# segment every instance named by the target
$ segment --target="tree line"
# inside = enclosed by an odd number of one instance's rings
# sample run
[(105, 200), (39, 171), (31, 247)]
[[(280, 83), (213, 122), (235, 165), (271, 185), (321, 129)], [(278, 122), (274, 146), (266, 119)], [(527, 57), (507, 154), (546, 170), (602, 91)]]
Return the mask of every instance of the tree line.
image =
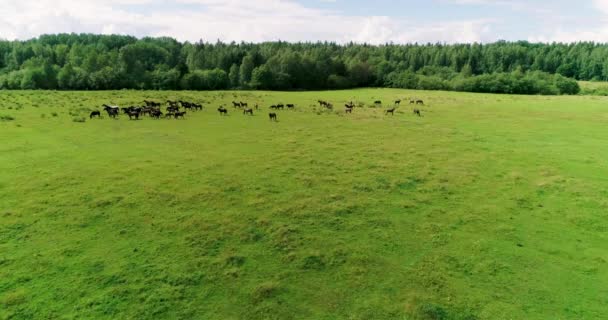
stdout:
[(501, 93), (538, 94), (576, 94), (581, 90), (575, 80), (608, 80), (608, 45), (590, 42), (541, 44), (525, 42), (499, 42), (488, 44), (389, 44), (377, 46), (351, 43), (342, 45), (328, 42), (306, 43), (270, 42), (264, 43), (180, 42), (169, 37), (139, 39), (131, 36), (83, 34), (44, 35), (27, 41), (0, 41), (0, 89), (15, 89), (106, 90), (111, 89), (203, 90), (230, 89), (306, 90), (343, 89), (361, 87), (383, 87)]

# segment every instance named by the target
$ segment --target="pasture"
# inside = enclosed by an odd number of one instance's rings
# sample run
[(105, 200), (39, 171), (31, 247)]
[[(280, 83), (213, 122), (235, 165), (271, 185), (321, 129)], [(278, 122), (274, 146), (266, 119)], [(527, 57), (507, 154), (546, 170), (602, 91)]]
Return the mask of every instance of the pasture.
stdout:
[[(608, 100), (601, 97), (553, 97), (490, 95), (381, 89), (364, 89), (345, 91), (303, 92), (171, 92), (143, 91), (72, 92), (0, 91), (0, 319), (532, 319), (602, 319), (608, 314), (608, 125)], [(89, 113), (105, 104), (124, 106), (141, 104), (144, 99), (162, 102), (181, 99), (203, 104), (203, 111), (188, 112), (183, 119), (130, 119), (125, 115), (89, 119)], [(253, 115), (244, 115), (230, 104), (236, 100), (260, 105)], [(295, 104), (294, 110), (269, 110), (271, 104)], [(385, 112), (398, 99), (404, 100), (392, 115)], [(335, 105), (332, 111), (318, 105), (320, 98)], [(424, 106), (409, 105), (410, 98), (424, 99)], [(218, 113), (219, 105), (226, 105), (227, 117)], [(353, 101), (353, 111), (346, 114), (344, 105)], [(269, 121), (268, 112), (277, 113), (277, 121)], [(413, 107), (421, 110), (421, 118), (413, 114)]]

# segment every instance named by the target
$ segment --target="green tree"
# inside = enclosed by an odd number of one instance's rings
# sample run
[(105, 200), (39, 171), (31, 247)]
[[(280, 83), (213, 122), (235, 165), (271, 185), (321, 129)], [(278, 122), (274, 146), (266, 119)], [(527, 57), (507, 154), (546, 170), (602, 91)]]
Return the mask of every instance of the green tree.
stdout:
[(240, 74), (239, 76), (240, 68), (235, 64), (233, 64), (230, 69), (229, 76), (230, 82), (230, 86), (233, 88), (238, 88), (240, 84)]
[(239, 73), (240, 81), (240, 85), (243, 87), (247, 87), (252, 79), (253, 71), (255, 67), (253, 56), (249, 55), (248, 55), (243, 58)]

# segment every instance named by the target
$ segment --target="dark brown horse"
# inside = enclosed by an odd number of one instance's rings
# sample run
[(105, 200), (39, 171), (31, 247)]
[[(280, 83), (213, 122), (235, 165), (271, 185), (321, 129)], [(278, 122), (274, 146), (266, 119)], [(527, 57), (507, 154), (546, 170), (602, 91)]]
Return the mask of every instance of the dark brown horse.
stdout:
[(272, 121), (277, 121), (277, 114), (275, 113), (269, 113), (269, 119)]
[(128, 115), (130, 120), (136, 119), (134, 120), (139, 120), (140, 112), (138, 111), (128, 111), (127, 114)]
[(419, 115), (417, 116), (421, 117), (421, 111), (418, 109), (414, 109), (413, 112), (414, 115)]
[(391, 108), (393, 109), (389, 109), (385, 110), (385, 114), (389, 115), (387, 114), (391, 113), (389, 114), (394, 115), (394, 110), (395, 112), (396, 108)]
[(243, 114), (248, 114), (252, 116), (254, 115), (253, 113), (253, 109), (249, 108), (243, 110)]

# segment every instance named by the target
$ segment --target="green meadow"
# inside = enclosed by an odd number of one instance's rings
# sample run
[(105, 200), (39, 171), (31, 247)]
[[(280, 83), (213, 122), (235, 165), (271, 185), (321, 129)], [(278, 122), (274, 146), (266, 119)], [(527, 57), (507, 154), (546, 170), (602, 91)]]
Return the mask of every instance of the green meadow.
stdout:
[[(297, 92), (227, 91), (223, 92), (125, 91), (59, 92), (51, 91), (0, 91), (0, 319), (520, 319), (606, 319), (608, 310), (608, 98), (587, 96), (519, 96), (377, 89), (341, 91)], [(140, 105), (146, 100), (181, 100), (204, 103), (204, 111), (188, 112), (184, 120), (109, 118), (89, 119), (88, 114), (105, 103), (123, 106)], [(233, 100), (260, 105), (254, 116), (245, 116), (230, 105)], [(277, 111), (278, 122), (268, 121), (269, 105), (295, 103), (295, 110)], [(423, 98), (422, 117), (413, 116), (409, 98)], [(393, 116), (383, 114), (397, 98), (404, 100)], [(333, 102), (333, 112), (318, 107), (317, 99)], [(357, 106), (352, 114), (345, 114), (342, 106), (352, 100)], [(222, 118), (215, 109), (224, 103), (230, 114)]]

